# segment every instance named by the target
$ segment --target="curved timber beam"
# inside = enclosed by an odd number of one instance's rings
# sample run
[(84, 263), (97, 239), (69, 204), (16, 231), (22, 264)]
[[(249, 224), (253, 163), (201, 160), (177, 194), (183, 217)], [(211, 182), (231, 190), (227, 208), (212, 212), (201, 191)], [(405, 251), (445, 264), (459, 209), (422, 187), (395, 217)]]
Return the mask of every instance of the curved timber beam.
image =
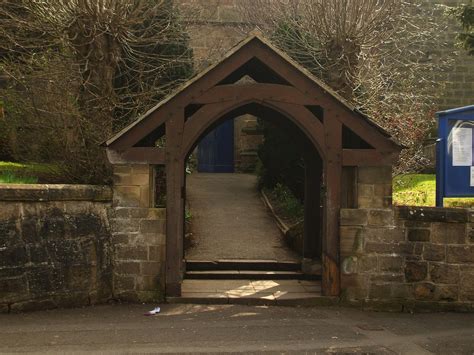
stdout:
[(314, 145), (323, 160), (325, 156), (325, 143), (324, 128), (320, 121), (307, 109), (304, 106), (280, 102), (269, 99), (262, 99), (256, 96), (251, 92), (246, 92), (238, 102), (234, 101), (223, 101), (218, 103), (208, 104), (203, 107), (187, 120), (184, 127), (181, 157), (185, 158), (209, 127), (231, 111), (247, 104), (256, 103), (274, 110), (282, 114), (298, 126)]

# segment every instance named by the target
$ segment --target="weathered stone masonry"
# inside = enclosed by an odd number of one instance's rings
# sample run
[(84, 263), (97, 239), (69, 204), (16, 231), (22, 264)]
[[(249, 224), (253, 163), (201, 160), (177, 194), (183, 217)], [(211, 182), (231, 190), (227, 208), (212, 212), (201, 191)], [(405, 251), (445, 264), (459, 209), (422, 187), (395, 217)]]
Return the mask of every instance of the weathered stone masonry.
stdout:
[(149, 186), (153, 186), (153, 166), (144, 165), (114, 165), (114, 189), (113, 206), (111, 216), (112, 240), (115, 247), (114, 260), (114, 288), (115, 296), (123, 300), (132, 301), (149, 301), (162, 299), (163, 295), (165, 267), (165, 208), (153, 208), (154, 204)]
[(2, 185), (0, 189), (0, 312), (32, 310), (48, 308), (85, 305), (104, 302), (112, 297), (112, 251), (107, 213), (112, 195), (110, 188), (97, 186), (65, 185)]
[(341, 209), (341, 256), (342, 262), (341, 275), (344, 292), (343, 297), (350, 302), (358, 303), (379, 304), (397, 310), (416, 308), (424, 308), (442, 310), (474, 310), (474, 214), (465, 209), (446, 209), (411, 207), (397, 207), (388, 209)]

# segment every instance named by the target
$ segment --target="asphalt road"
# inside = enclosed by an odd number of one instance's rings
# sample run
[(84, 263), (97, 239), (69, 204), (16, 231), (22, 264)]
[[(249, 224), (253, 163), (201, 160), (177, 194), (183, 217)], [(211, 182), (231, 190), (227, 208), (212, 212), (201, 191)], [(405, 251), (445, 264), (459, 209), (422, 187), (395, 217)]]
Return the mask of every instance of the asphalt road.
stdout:
[(23, 314), (0, 314), (0, 353), (15, 353), (19, 352), (56, 354), (93, 352), (98, 353), (234, 353), (326, 353), (423, 354), (427, 353), (450, 354), (474, 354), (474, 314), (447, 313), (419, 314), (369, 312), (352, 309), (332, 308), (258, 307), (230, 305), (163, 305), (159, 315), (147, 317), (142, 315), (156, 305), (108, 305), (76, 309), (41, 311)]

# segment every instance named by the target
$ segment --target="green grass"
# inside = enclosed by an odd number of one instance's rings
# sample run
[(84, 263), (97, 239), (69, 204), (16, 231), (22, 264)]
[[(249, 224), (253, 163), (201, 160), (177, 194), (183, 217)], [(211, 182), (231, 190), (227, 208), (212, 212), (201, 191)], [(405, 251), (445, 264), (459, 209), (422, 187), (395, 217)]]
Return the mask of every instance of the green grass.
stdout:
[(48, 180), (59, 174), (59, 170), (57, 166), (49, 164), (31, 163), (21, 163), (0, 161), (0, 183), (16, 183), (25, 184), (38, 183), (39, 180)]
[(304, 206), (293, 194), (285, 185), (278, 183), (273, 189), (263, 188), (266, 194), (270, 200), (277, 215), (287, 221), (294, 223), (304, 218)]
[(38, 182), (38, 178), (29, 176), (18, 176), (13, 173), (9, 171), (2, 171), (4, 172), (0, 172), (0, 183), (3, 184), (34, 184)]
[[(393, 203), (396, 205), (421, 206), (435, 206), (436, 183), (434, 174), (408, 174), (395, 177), (393, 181)], [(474, 198), (444, 198), (444, 205), (447, 207), (474, 207)]]

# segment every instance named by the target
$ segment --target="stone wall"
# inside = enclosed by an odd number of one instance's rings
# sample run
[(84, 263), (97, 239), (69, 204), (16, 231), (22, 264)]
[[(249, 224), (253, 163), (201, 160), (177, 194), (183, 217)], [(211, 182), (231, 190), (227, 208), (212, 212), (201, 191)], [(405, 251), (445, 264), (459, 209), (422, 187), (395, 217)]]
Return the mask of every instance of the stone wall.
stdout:
[(358, 185), (356, 187), (357, 205), (353, 207), (363, 208), (384, 208), (392, 206), (392, 168), (389, 166), (384, 166), (382, 167), (358, 167), (356, 180)]
[(351, 303), (387, 307), (395, 310), (414, 309), (420, 308), (438, 310), (474, 310), (474, 214), (465, 209), (447, 209), (408, 207), (397, 207), (388, 209), (342, 209), (340, 233), (341, 247), (341, 280), (343, 292), (343, 298)]
[(114, 247), (114, 291), (117, 298), (128, 301), (155, 301), (163, 299), (165, 267), (165, 208), (153, 208), (154, 204), (149, 186), (153, 186), (153, 167), (146, 165), (114, 165), (114, 193), (113, 206), (110, 221), (112, 229), (112, 240)]
[(111, 189), (107, 187), (72, 185), (0, 185), (0, 312), (10, 312), (48, 308), (89, 305), (106, 301), (112, 297), (112, 262), (110, 233), (107, 214), (112, 196)]

